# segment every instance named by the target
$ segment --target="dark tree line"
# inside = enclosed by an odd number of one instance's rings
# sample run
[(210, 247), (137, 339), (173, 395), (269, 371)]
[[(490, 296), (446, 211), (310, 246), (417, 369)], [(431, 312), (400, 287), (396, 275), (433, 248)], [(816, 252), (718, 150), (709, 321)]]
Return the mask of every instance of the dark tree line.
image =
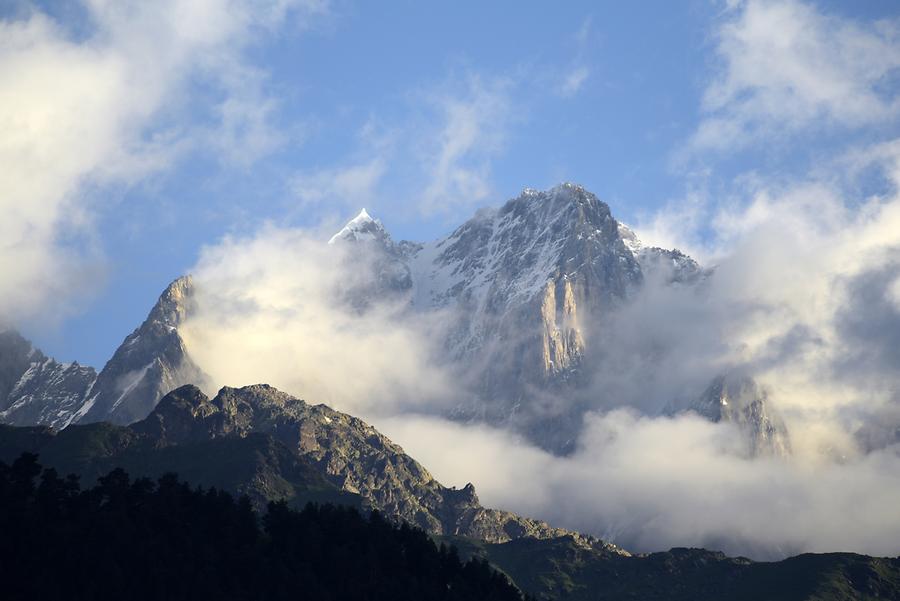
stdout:
[(61, 478), (53, 469), (42, 469), (35, 455), (25, 453), (11, 465), (0, 462), (0, 597), (7, 600), (76, 599), (106, 600), (251, 600), (472, 600), (521, 601), (520, 592), (483, 560), (460, 561), (455, 548), (439, 547), (421, 530), (392, 524), (376, 513), (364, 517), (353, 508), (308, 505), (302, 512), (280, 503), (273, 503), (260, 519), (246, 498), (235, 499), (224, 491), (195, 489), (170, 474), (154, 482), (148, 479), (131, 480), (123, 470), (115, 470), (84, 491), (75, 477)]

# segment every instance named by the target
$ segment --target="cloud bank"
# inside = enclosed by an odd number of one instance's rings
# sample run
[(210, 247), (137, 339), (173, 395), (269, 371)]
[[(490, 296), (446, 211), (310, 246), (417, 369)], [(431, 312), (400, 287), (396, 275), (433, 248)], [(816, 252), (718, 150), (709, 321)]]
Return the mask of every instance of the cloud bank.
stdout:
[[(448, 484), (475, 483), (484, 502), (606, 537), (639, 552), (691, 544), (767, 559), (804, 551), (851, 551), (887, 555), (900, 553), (900, 356), (900, 144), (890, 138), (831, 157), (804, 176), (768, 178), (758, 173), (739, 178), (720, 202), (711, 206), (700, 193), (638, 225), (639, 236), (692, 250), (715, 272), (700, 286), (670, 285), (664, 272), (648, 276), (643, 289), (620, 309), (584, 325), (594, 383), (578, 401), (585, 411), (575, 452), (565, 457), (547, 454), (510, 431), (447, 421), (442, 416), (465, 396), (465, 380), (440, 358), (441, 320), (409, 315), (399, 303), (376, 304), (361, 312), (334, 300), (336, 290), (364, 282), (368, 268), (306, 231), (269, 228), (247, 239), (229, 239), (207, 249), (196, 268), (202, 310), (186, 329), (190, 351), (221, 385), (266, 381), (307, 399), (367, 417)], [(818, 127), (865, 128), (895, 120), (896, 100), (877, 87), (897, 67), (898, 42), (893, 21), (868, 29), (795, 2), (745, 2), (728, 11), (715, 40), (723, 66), (705, 94), (706, 117), (689, 143), (708, 151), (756, 143), (774, 129), (812, 131)], [(748, 374), (759, 380), (788, 424), (794, 454), (789, 459), (750, 458), (733, 425), (710, 423), (692, 415), (660, 417), (666, 403), (694, 398), (721, 372)], [(465, 101), (447, 103), (439, 143), (422, 155), (433, 168), (427, 200), (458, 195), (484, 197), (479, 177), (456, 178), (457, 168), (477, 176), (465, 163), (485, 119), (504, 106), (477, 85)], [(377, 185), (381, 164), (362, 161), (345, 178), (299, 179), (307, 196), (351, 194)], [(877, 176), (879, 193), (860, 195), (859, 177)], [(317, 192), (333, 180), (338, 188)]]
[(760, 559), (778, 558), (806, 551), (851, 551), (880, 555), (897, 555), (900, 526), (895, 515), (900, 492), (900, 455), (896, 446), (843, 463), (782, 462), (770, 459), (748, 459), (742, 456), (738, 434), (729, 424), (714, 424), (691, 415), (674, 418), (646, 418), (625, 409), (588, 416), (578, 450), (569, 457), (555, 457), (531, 446), (506, 431), (467, 426), (431, 418), (400, 418), (379, 423), (381, 429), (424, 463), (443, 482), (459, 486), (473, 481), (483, 503), (546, 519), (558, 525), (601, 536), (634, 551), (656, 551), (678, 546), (699, 546)]
[(322, 402), (360, 416), (423, 409), (450, 394), (449, 373), (434, 360), (437, 349), (425, 333), (435, 330), (440, 316), (403, 316), (403, 305), (386, 302), (371, 305), (364, 313), (339, 299), (346, 290), (370, 285), (374, 270), (369, 258), (348, 254), (344, 245), (328, 245), (313, 232), (269, 226), (248, 238), (227, 238), (218, 245), (205, 248), (193, 272), (197, 290), (195, 314), (180, 328), (192, 357), (211, 377), (216, 386), (264, 382), (317, 403)]
[[(266, 95), (264, 74), (244, 61), (242, 52), (258, 33), (280, 25), (289, 14), (323, 11), (324, 3), (269, 1), (211, 1), (112, 2), (91, 0), (67, 8), (82, 18), (65, 22), (37, 9), (26, 9), (0, 22), (0, 321), (14, 322), (59, 311), (60, 300), (96, 285), (92, 263), (101, 255), (90, 222), (100, 207), (91, 192), (110, 184), (129, 186), (150, 173), (159, 173), (183, 153), (203, 147), (217, 149), (226, 160), (245, 162), (266, 151), (279, 141), (269, 123), (274, 101)], [(204, 110), (210, 117), (204, 124), (187, 126), (193, 92), (201, 87), (215, 100)], [(58, 310), (47, 312), (47, 302)]]

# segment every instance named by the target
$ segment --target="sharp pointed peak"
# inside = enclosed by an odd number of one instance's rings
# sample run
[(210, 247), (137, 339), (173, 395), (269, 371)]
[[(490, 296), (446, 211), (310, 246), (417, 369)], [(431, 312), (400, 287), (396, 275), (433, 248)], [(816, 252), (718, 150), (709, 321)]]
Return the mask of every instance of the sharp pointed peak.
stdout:
[(329, 244), (333, 244), (340, 240), (350, 240), (354, 241), (374, 239), (376, 238), (383, 239), (389, 237), (381, 221), (372, 217), (366, 209), (362, 208), (360, 212), (329, 240)]
[(170, 283), (162, 293), (154, 306), (151, 310), (146, 322), (159, 322), (171, 328), (179, 326), (184, 319), (189, 309), (190, 300), (194, 292), (194, 284), (192, 276), (188, 274), (177, 278)]

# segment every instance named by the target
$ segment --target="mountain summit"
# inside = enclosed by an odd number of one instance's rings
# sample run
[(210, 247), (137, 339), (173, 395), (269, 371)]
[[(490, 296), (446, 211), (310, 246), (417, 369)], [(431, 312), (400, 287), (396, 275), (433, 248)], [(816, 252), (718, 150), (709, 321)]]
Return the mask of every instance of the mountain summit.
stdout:
[(380, 221), (372, 218), (368, 213), (364, 207), (359, 214), (345, 225), (344, 227), (329, 240), (329, 244), (334, 244), (343, 241), (366, 241), (373, 240), (382, 241), (389, 236)]
[(178, 328), (192, 309), (193, 281), (189, 275), (175, 280), (163, 292), (142, 325), (129, 335), (100, 373), (78, 418), (81, 422), (106, 421), (121, 424), (131, 423), (146, 416), (164, 394), (185, 383), (205, 383), (206, 377), (189, 356)]
[[(329, 246), (351, 276), (340, 279), (334, 304), (362, 314), (378, 303), (390, 303), (399, 319), (438, 314), (426, 335), (439, 346), (437, 361), (453, 372), (460, 389), (449, 415), (461, 421), (481, 421), (514, 429), (547, 450), (562, 454), (572, 451), (593, 393), (604, 388), (595, 369), (610, 351), (603, 325), (648, 285), (701, 287), (713, 274), (682, 252), (643, 245), (634, 232), (614, 218), (608, 205), (579, 184), (564, 183), (544, 191), (528, 188), (499, 207), (481, 209), (447, 236), (427, 243), (394, 240), (381, 222), (363, 209), (329, 240)], [(111, 421), (122, 425), (145, 418), (165, 394), (183, 384), (205, 384), (206, 376), (190, 356), (178, 329), (193, 309), (194, 284), (190, 277), (176, 279), (163, 293), (143, 324), (128, 336), (98, 376), (90, 368), (48, 362), (25, 341), (0, 337), (0, 419), (17, 424), (39, 423), (62, 427), (75, 422)], [(715, 415), (693, 408), (712, 421), (735, 421), (748, 437), (768, 436), (763, 446), (775, 445), (780, 455), (788, 451), (786, 431), (767, 397), (758, 396), (745, 411), (728, 411)]]

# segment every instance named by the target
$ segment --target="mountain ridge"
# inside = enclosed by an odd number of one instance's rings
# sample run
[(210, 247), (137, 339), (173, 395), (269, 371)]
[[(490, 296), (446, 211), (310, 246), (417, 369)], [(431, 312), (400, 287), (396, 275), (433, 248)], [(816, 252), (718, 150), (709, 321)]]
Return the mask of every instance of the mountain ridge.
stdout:
[[(581, 186), (566, 182), (543, 192), (530, 188), (499, 206), (480, 210), (444, 238), (425, 243), (394, 240), (383, 224), (364, 209), (328, 241), (345, 267), (355, 274), (336, 291), (335, 304), (361, 314), (383, 301), (416, 313), (441, 312), (440, 331), (427, 333), (440, 343), (441, 360), (459, 383), (459, 396), (445, 415), (463, 422), (481, 422), (513, 429), (544, 449), (560, 455), (572, 452), (582, 424), (585, 391), (602, 386), (592, 369), (605, 342), (597, 324), (628, 304), (649, 280), (668, 286), (701, 287), (715, 273), (681, 252), (643, 245), (631, 229), (616, 220), (607, 204)], [(35, 409), (1, 412), (22, 399), (0, 400), (0, 419), (15, 424), (44, 423), (56, 426), (105, 420), (126, 424), (146, 417), (161, 397), (182, 384), (197, 383), (209, 388), (207, 376), (191, 357), (178, 328), (192, 312), (195, 282), (187, 275), (168, 286), (141, 325), (128, 335), (100, 374), (82, 373), (86, 394), (55, 401), (48, 392), (46, 407), (38, 409), (39, 395), (33, 395), (16, 406), (35, 405)], [(764, 398), (764, 408), (752, 419), (778, 418), (770, 398)], [(762, 432), (769, 426), (761, 423), (741, 431)], [(19, 355), (8, 363), (13, 372), (24, 359)], [(0, 351), (0, 373), (6, 362)], [(722, 374), (709, 373), (710, 382)]]
[[(333, 499), (347, 494), (390, 518), (416, 525), (433, 534), (467, 536), (490, 542), (503, 542), (526, 536), (545, 538), (572, 536), (582, 545), (613, 553), (627, 553), (613, 544), (501, 510), (483, 508), (471, 483), (461, 489), (446, 488), (412, 457), (366, 422), (323, 405), (312, 405), (265, 384), (237, 388), (223, 387), (212, 400), (194, 385), (185, 385), (167, 394), (146, 419), (127, 427), (103, 422), (71, 426), (58, 433), (48, 428), (0, 428), (0, 453), (9, 457), (24, 451), (41, 453), (49, 464), (61, 471), (97, 475), (124, 460), (135, 475), (160, 476), (146, 471), (150, 465), (172, 466), (173, 455), (193, 473), (221, 472), (221, 467), (212, 450), (243, 444), (254, 459), (243, 471), (249, 474), (236, 491), (248, 495), (262, 505), (286, 493), (306, 500), (309, 486), (327, 482)], [(248, 462), (246, 455), (227, 454), (230, 464)], [(293, 471), (293, 480), (272, 467), (280, 464)], [(209, 462), (198, 465), (192, 453)], [(227, 480), (227, 473), (218, 476), (215, 482)]]

